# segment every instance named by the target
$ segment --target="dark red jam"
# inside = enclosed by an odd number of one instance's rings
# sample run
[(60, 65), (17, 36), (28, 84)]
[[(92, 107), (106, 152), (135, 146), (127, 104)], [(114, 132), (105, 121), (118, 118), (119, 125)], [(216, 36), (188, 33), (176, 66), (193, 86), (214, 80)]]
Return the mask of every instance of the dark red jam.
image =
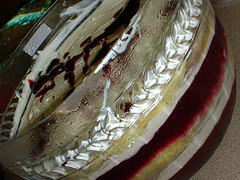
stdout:
[(215, 94), (218, 90), (220, 86), (224, 72), (224, 66), (226, 62), (227, 43), (224, 32), (221, 26), (217, 20), (216, 27), (216, 31), (209, 50), (207, 55), (199, 72), (196, 76), (194, 80), (189, 88), (185, 93), (178, 103), (174, 110), (169, 117), (165, 123), (159, 129), (149, 143), (145, 145), (138, 151), (136, 155), (122, 162), (98, 178), (106, 180), (109, 179), (129, 179), (135, 176), (140, 170), (146, 166), (162, 151), (172, 143), (178, 139), (186, 135), (193, 124), (197, 119), (197, 117), (207, 110), (207, 106), (208, 107)]
[[(60, 63), (60, 59), (56, 58), (55, 60), (54, 58), (48, 67), (46, 73), (50, 73), (51, 70)], [(64, 55), (65, 56), (67, 53)]]
[(234, 83), (230, 97), (230, 98), (227, 103), (218, 122), (209, 136), (202, 146), (187, 163), (184, 167), (173, 176), (170, 180), (184, 180), (188, 179), (198, 171), (211, 156), (214, 152), (224, 136), (225, 133), (230, 122), (235, 103), (236, 97), (236, 83)]
[(122, 103), (120, 106), (120, 109), (122, 109), (124, 113), (125, 113), (129, 112), (131, 107), (132, 107), (132, 103), (129, 102), (124, 105)]
[(82, 42), (80, 46), (81, 48), (88, 44), (92, 41), (92, 37), (90, 35), (87, 39)]
[(64, 54), (63, 58), (66, 59), (68, 56), (69, 58), (70, 52), (68, 52)]

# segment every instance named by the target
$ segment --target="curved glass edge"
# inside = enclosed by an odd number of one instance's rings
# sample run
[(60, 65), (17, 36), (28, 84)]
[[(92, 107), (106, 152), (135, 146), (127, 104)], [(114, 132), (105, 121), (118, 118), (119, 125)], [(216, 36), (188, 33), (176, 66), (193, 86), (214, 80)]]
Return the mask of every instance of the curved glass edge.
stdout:
[(21, 98), (21, 94), (24, 85), (22, 81), (26, 76), (32, 67), (34, 63), (38, 56), (36, 52), (40, 51), (51, 42), (54, 38), (69, 20), (74, 17), (74, 15), (68, 16), (60, 16), (61, 13), (67, 8), (79, 2), (78, 0), (65, 1), (63, 0), (56, 0), (55, 2), (49, 9), (45, 14), (34, 26), (25, 37), (9, 58), (7, 61), (5, 66), (0, 74), (0, 94), (1, 92), (0, 100), (1, 104), (0, 115), (1, 119), (0, 128), (0, 143), (4, 143), (8, 141), (17, 134), (11, 135), (11, 130), (13, 126), (13, 120), (14, 112), (16, 108), (19, 98)]
[[(32, 130), (36, 128), (37, 127), (33, 128)], [(25, 135), (26, 135), (26, 134), (25, 133)]]
[[(26, 38), (26, 40), (31, 38), (31, 34), (32, 35), (38, 30), (37, 28), (41, 26), (41, 25), (45, 23), (46, 24), (48, 25), (47, 22), (43, 21), (53, 14), (50, 13), (52, 12), (48, 12), (40, 23), (37, 25), (36, 26), (32, 32), (30, 32)], [(38, 125), (43, 123), (44, 121), (40, 123), (39, 124), (32, 128), (27, 132), (20, 136), (13, 139), (10, 139), (10, 141), (8, 141), (2, 144), (1, 146), (4, 146), (9, 144), (10, 143), (19, 139), (21, 139), (21, 137), (23, 137), (27, 134), (29, 134), (32, 130), (37, 128)], [(20, 46), (21, 48), (25, 46), (26, 45), (26, 41), (25, 44), (21, 44)], [(64, 22), (63, 20), (59, 22), (63, 23), (69, 19), (64, 19)], [(57, 8), (57, 4), (55, 4), (55, 7), (54, 5), (53, 9)], [(17, 56), (18, 52), (16, 51), (14, 56), (16, 56)], [(46, 43), (45, 43), (40, 46), (46, 46), (44, 45), (48, 43)], [(51, 36), (53, 34), (54, 37), (54, 33), (51, 32)], [(31, 57), (30, 58), (32, 61)], [(64, 0), (63, 2), (65, 2)], [(50, 21), (49, 19), (48, 21)], [(50, 39), (49, 37), (48, 39)], [(28, 55), (27, 57), (29, 57)], [(18, 57), (14, 57), (16, 58)], [(6, 69), (5, 71), (7, 71)], [(54, 13), (55, 15), (55, 12)]]
[[(171, 29), (170, 28), (169, 33), (171, 33)], [(163, 43), (163, 46), (165, 46), (165, 43)], [(172, 21), (169, 23), (172, 24)], [(191, 46), (190, 44), (189, 48)], [(31, 171), (30, 169), (29, 173)], [(183, 58), (185, 55), (182, 57)], [(42, 122), (41, 124), (43, 124)], [(193, 32), (193, 34), (194, 34), (194, 33)], [(158, 43), (158, 45), (159, 45), (159, 44)], [(36, 128), (37, 128), (37, 127), (36, 126)]]

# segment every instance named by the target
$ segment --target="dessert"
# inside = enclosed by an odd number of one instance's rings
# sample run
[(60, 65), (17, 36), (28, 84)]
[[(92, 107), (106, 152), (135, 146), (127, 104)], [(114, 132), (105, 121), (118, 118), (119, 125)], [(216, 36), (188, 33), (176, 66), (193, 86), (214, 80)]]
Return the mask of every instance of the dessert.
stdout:
[[(208, 1), (194, 0), (177, 1), (173, 0), (104, 0), (83, 0), (62, 10), (58, 15), (67, 21), (47, 44), (41, 50), (31, 41), (40, 34), (45, 37), (52, 33), (50, 27), (44, 23), (40, 24), (38, 29), (23, 47), (23, 51), (35, 60), (17, 89), (15, 98), (17, 102), (12, 120), (12, 125), (9, 131), (10, 142), (24, 153), (14, 161), (1, 159), (0, 163), (10, 169), (14, 169), (23, 177), (41, 178), (98, 179), (166, 179), (184, 177), (191, 175), (185, 172), (185, 167), (194, 165), (193, 172), (204, 156), (202, 148), (214, 149), (213, 144), (209, 146), (209, 142), (218, 132), (224, 132), (230, 119), (234, 101), (234, 64), (228, 52), (227, 42), (223, 29), (216, 18)], [(6, 144), (2, 145), (0, 153), (4, 153), (8, 149)], [(10, 151), (11, 157), (16, 156), (15, 152)], [(65, 1), (60, 3), (65, 7)]]

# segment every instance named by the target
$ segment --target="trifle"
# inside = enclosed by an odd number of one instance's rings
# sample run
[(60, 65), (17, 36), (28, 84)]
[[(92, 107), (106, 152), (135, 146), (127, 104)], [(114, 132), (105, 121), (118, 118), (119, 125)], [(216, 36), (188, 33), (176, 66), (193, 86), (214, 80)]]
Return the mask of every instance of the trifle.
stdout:
[(0, 137), (0, 164), (11, 171), (26, 179), (184, 179), (190, 177), (212, 153), (221, 139), (231, 118), (235, 99), (235, 69), (224, 31), (216, 18), (209, 1), (195, 0), (84, 0), (68, 1), (59, 0), (28, 34), (10, 58), (1, 73), (0, 84), (1, 95), (0, 100), (2, 107)]

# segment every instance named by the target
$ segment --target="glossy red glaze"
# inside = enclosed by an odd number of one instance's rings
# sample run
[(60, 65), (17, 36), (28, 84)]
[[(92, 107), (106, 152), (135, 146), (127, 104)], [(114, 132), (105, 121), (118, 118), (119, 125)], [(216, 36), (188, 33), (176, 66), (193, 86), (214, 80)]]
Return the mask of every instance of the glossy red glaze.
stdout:
[(230, 98), (226, 106), (223, 111), (219, 121), (215, 126), (213, 130), (207, 139), (202, 146), (187, 163), (180, 171), (173, 176), (170, 180), (184, 180), (188, 179), (198, 171), (211, 156), (213, 154), (223, 138), (232, 117), (232, 111), (233, 113), (236, 97), (236, 83), (234, 83), (230, 97)]

